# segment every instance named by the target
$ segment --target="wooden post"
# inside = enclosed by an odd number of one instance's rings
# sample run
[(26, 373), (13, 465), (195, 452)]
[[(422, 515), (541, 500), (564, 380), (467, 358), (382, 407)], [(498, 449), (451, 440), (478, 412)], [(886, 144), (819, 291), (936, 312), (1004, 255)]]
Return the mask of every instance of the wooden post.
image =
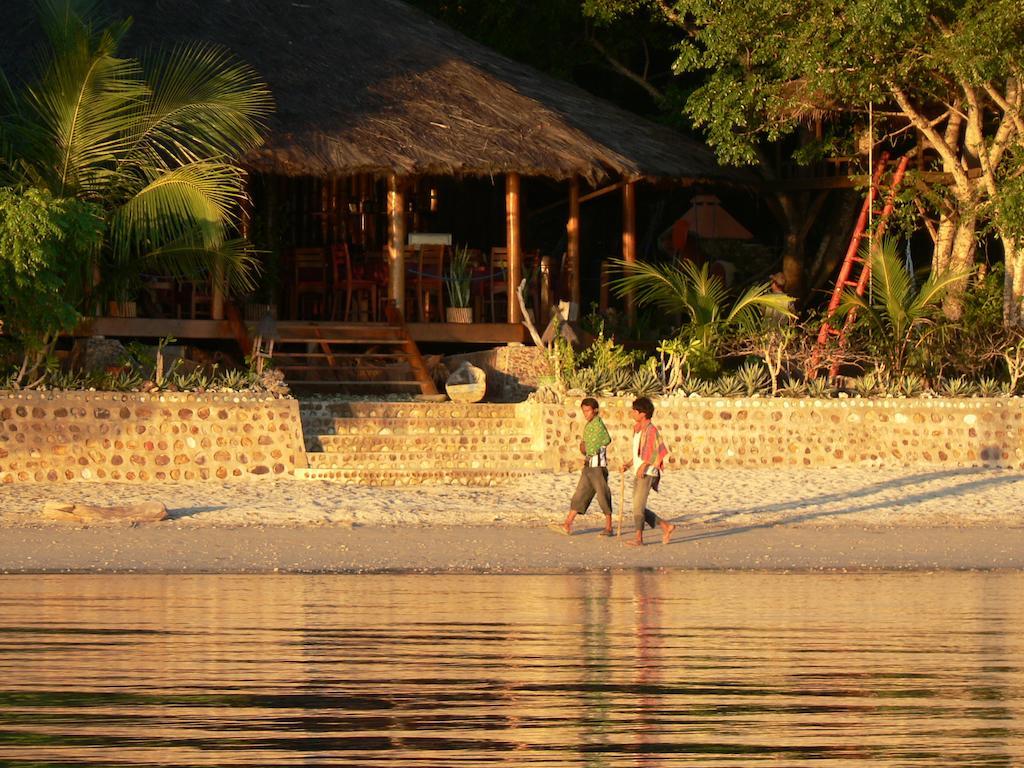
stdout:
[(214, 265), (210, 273), (211, 285), (211, 318), (214, 320), (223, 320), (225, 316), (225, 279), (223, 264), (218, 260)]
[(574, 175), (570, 181), (569, 200), (569, 215), (567, 223), (567, 248), (566, 255), (571, 283), (570, 300), (579, 307), (581, 300), (581, 285), (580, 226), (580, 184), (578, 175)]
[[(635, 182), (629, 181), (624, 184), (623, 192), (622, 260), (631, 266), (636, 260), (636, 209)], [(628, 321), (631, 325), (635, 323), (636, 315), (635, 297), (632, 291), (626, 294), (626, 312)]]
[(403, 312), (405, 293), (405, 274), (404, 251), (406, 236), (405, 211), (405, 197), (401, 181), (395, 173), (388, 176), (387, 210), (388, 216), (388, 253), (389, 273), (388, 296), (402, 315)]
[(508, 323), (517, 325), (522, 319), (520, 308), (515, 298), (517, 290), (522, 279), (521, 213), (520, 177), (518, 173), (512, 172), (506, 174), (506, 242), (508, 261)]

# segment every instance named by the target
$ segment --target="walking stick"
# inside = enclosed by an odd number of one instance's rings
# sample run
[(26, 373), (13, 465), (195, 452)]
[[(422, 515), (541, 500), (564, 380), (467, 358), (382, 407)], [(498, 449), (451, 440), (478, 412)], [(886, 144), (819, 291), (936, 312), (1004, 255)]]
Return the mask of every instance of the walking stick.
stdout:
[(621, 485), (620, 504), (619, 508), (617, 537), (621, 537), (621, 532), (623, 516), (623, 510), (625, 503), (625, 470), (621, 474)]

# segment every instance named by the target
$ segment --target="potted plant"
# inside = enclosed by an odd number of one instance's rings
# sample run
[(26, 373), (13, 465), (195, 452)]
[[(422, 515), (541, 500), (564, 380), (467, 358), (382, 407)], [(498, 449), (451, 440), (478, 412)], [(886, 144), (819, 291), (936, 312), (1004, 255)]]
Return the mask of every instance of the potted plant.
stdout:
[(446, 277), (446, 288), (449, 301), (446, 310), (446, 318), (449, 323), (472, 323), (471, 289), (472, 265), (469, 248), (464, 245), (456, 248), (449, 264), (448, 273)]

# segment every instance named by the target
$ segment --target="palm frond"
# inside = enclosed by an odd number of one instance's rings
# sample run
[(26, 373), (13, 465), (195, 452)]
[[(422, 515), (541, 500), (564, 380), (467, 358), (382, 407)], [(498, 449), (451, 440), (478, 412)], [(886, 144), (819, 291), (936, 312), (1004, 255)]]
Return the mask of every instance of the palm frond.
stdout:
[(251, 67), (238, 61), (224, 49), (206, 44), (181, 45), (167, 53), (149, 53), (142, 63), (152, 92), (146, 109), (133, 129), (132, 146), (125, 159), (165, 167), (171, 164), (206, 159), (236, 158), (261, 144), (266, 132), (266, 121), (274, 107), (268, 87)]
[(230, 292), (237, 295), (251, 292), (255, 287), (255, 279), (261, 269), (255, 248), (249, 241), (242, 239), (223, 240), (216, 248), (205, 247), (201, 232), (184, 234), (180, 239), (148, 252), (141, 261), (144, 268), (180, 279), (196, 281), (203, 279), (219, 270), (223, 276)]
[(914, 299), (909, 308), (910, 313), (915, 316), (923, 314), (927, 308), (938, 304), (950, 287), (959, 282), (966, 280), (970, 275), (972, 270), (951, 270), (943, 273), (930, 275)]
[(204, 249), (217, 249), (223, 243), (225, 230), (234, 223), (240, 202), (246, 197), (239, 168), (222, 163), (198, 162), (161, 172), (113, 213), (111, 225), (111, 246), (116, 258), (122, 261), (163, 247), (178, 240), (187, 233), (201, 231)]
[(795, 316), (791, 309), (792, 297), (782, 294), (772, 292), (769, 283), (751, 286), (744, 291), (733, 305), (725, 319), (729, 323), (745, 323), (757, 309), (765, 309), (780, 313), (784, 316), (791, 318)]
[(683, 311), (692, 313), (691, 305), (689, 279), (683, 272), (671, 266), (655, 266), (642, 261), (630, 263), (620, 259), (611, 259), (610, 263), (622, 271), (622, 276), (610, 282), (610, 286), (615, 294), (621, 297), (629, 293), (633, 294), (638, 305), (643, 306), (648, 305), (657, 307), (671, 313)]
[(875, 303), (883, 305), (896, 332), (899, 336), (910, 320), (907, 314), (912, 288), (911, 276), (898, 254), (897, 241), (893, 238), (887, 236), (873, 253), (864, 251), (865, 258), (870, 258), (872, 287)]
[(57, 52), (37, 83), (26, 89), (26, 119), (34, 125), (39, 140), (37, 146), (45, 150), (30, 158), (50, 180), (51, 191), (58, 196), (80, 191), (87, 196), (100, 193), (112, 170), (118, 155), (127, 145), (123, 127), (134, 115), (147, 92), (146, 86), (139, 78), (140, 69), (134, 61), (116, 57), (116, 34), (107, 30), (96, 40), (81, 38), (66, 50)]

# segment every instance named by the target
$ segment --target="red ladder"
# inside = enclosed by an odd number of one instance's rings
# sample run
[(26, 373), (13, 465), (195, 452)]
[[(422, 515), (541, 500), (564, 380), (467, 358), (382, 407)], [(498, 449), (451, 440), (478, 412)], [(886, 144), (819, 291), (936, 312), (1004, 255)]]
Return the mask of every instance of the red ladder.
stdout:
[[(870, 282), (870, 261), (860, 256), (860, 245), (867, 228), (869, 215), (878, 196), (882, 178), (889, 163), (889, 155), (886, 151), (880, 157), (873, 177), (871, 187), (866, 197), (832, 293), (825, 319), (820, 329), (810, 365), (810, 374), (816, 374), (820, 360), (831, 338), (838, 339), (838, 348), (829, 369), (829, 378), (833, 378), (838, 372), (841, 360), (840, 352), (845, 346), (847, 334), (854, 321), (855, 310), (848, 313), (841, 327), (833, 326), (833, 318), (846, 289), (853, 288), (858, 296), (863, 296)], [(884, 233), (888, 220), (894, 208), (896, 194), (904, 176), (910, 160), (910, 156), (903, 156), (899, 161), (891, 179), (882, 212), (878, 212), (873, 236), (877, 239)]]

